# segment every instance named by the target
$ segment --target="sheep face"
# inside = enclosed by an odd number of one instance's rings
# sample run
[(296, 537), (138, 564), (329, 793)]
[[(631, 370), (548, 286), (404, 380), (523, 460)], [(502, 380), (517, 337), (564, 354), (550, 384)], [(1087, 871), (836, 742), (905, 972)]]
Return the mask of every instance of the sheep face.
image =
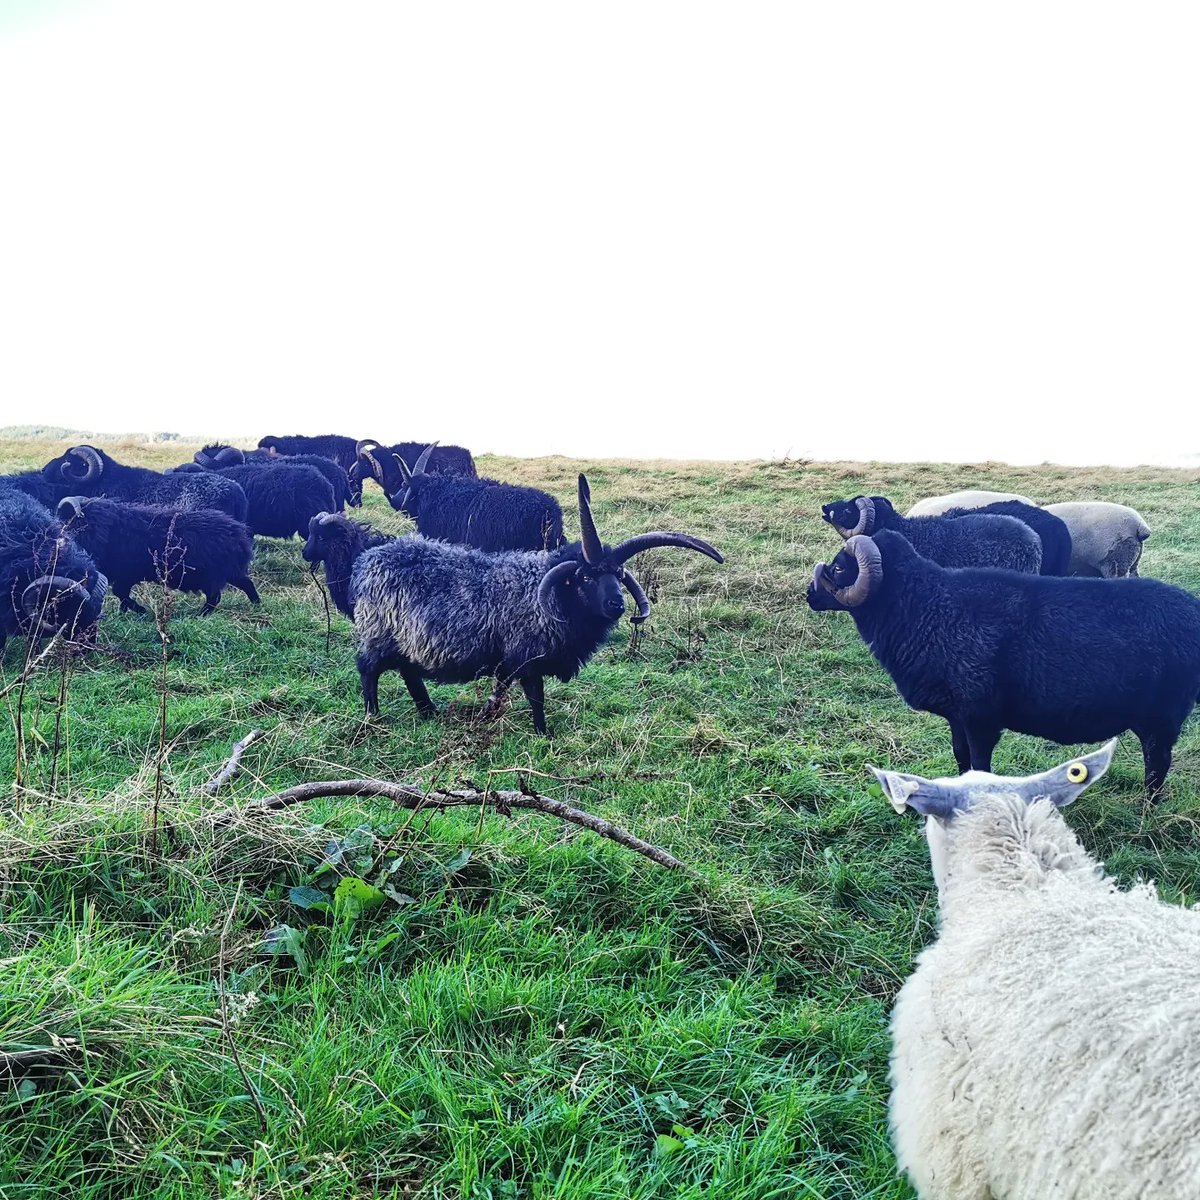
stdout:
[(334, 544), (346, 540), (350, 531), (346, 519), (334, 514), (325, 512), (314, 515), (310, 520), (307, 539), (302, 549), (302, 558), (314, 566), (324, 561)]
[(71, 448), (62, 455), (46, 464), (42, 470), (43, 476), (57, 484), (72, 483), (96, 485), (104, 472), (108, 461), (102, 453), (92, 446), (82, 445)]
[(554, 590), (568, 620), (589, 619), (609, 623), (618, 621), (624, 613), (625, 605), (621, 587), (627, 574), (623, 566), (603, 561), (595, 564), (585, 563), (557, 583)]
[(848, 539), (845, 546), (830, 564), (819, 563), (815, 568), (807, 595), (809, 607), (815, 611), (847, 611), (868, 602), (877, 591), (882, 579), (883, 569), (880, 551), (869, 536), (855, 535)]

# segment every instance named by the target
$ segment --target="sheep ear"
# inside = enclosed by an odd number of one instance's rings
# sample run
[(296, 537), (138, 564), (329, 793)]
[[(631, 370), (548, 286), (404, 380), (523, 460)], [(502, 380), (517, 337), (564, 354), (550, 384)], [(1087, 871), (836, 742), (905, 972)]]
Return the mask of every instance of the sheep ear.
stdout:
[(903, 813), (906, 808), (911, 808), (922, 815), (948, 817), (958, 810), (961, 801), (965, 800), (965, 794), (945, 786), (945, 781), (931, 781), (919, 776), (883, 770), (868, 764), (868, 769), (872, 771), (896, 812)]
[(1085, 790), (1105, 774), (1112, 762), (1118, 739), (1113, 738), (1099, 749), (1086, 756), (1069, 760), (1045, 772), (1015, 782), (1021, 797), (1029, 803), (1037, 799), (1048, 799), (1056, 806), (1063, 807), (1073, 802)]
[(929, 780), (919, 776), (883, 770), (870, 766), (895, 811), (902, 814), (907, 807), (922, 815), (949, 819), (968, 805), (968, 794), (966, 789), (955, 786), (956, 780)]

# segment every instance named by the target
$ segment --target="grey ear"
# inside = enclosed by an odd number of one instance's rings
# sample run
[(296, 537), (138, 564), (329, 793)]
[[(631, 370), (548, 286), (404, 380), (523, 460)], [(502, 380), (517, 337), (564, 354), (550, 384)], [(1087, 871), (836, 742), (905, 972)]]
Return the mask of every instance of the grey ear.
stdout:
[(951, 817), (967, 801), (967, 792), (945, 787), (946, 780), (928, 780), (923, 777), (878, 769), (868, 763), (868, 768), (875, 776), (896, 813), (903, 813), (907, 807), (927, 816)]
[(1112, 762), (1118, 739), (1113, 738), (1099, 749), (1083, 757), (1071, 759), (1043, 773), (1012, 781), (1020, 795), (1029, 803), (1041, 798), (1047, 799), (1060, 808), (1073, 802), (1085, 790), (1105, 774)]

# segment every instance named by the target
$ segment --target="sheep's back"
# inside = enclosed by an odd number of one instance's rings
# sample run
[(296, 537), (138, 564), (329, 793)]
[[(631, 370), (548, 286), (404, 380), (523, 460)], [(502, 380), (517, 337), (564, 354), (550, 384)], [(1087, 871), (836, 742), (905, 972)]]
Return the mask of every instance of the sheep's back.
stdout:
[(520, 554), (486, 555), (469, 547), (440, 543), (415, 535), (364, 551), (353, 568), (350, 598), (354, 606), (356, 633), (361, 649), (383, 657), (397, 655), (420, 666), (432, 678), (446, 682), (459, 682), (496, 671), (512, 650), (513, 643), (544, 627), (547, 619), (536, 602), (537, 586), (545, 569), (538, 555)]
[(1071, 879), (1050, 876), (1041, 888), (1001, 895), (989, 891), (986, 902), (948, 910), (941, 933), (900, 993), (893, 1013), (893, 1122), (901, 1164), (910, 1169), (945, 1152), (928, 1133), (937, 1127), (962, 1138), (962, 1160), (978, 1155), (990, 1193), (1011, 1200), (1042, 1200), (1047, 1196), (1179, 1200), (1193, 1197), (1200, 1168), (1200, 1029), (1200, 914), (1160, 904), (1145, 889), (1129, 894), (1077, 887)]
[(967, 513), (959, 517), (924, 517), (904, 520), (898, 529), (920, 554), (943, 566), (952, 568), (991, 567), (1036, 574), (1041, 565), (1041, 540), (1029, 526), (1011, 516)]

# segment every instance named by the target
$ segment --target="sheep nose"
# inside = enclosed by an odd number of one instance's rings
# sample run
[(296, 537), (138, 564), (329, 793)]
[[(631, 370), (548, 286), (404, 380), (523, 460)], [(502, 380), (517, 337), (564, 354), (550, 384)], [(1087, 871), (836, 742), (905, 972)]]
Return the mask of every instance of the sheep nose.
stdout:
[(609, 615), (619, 617), (624, 611), (624, 600), (620, 596), (606, 600), (605, 605), (606, 610)]

